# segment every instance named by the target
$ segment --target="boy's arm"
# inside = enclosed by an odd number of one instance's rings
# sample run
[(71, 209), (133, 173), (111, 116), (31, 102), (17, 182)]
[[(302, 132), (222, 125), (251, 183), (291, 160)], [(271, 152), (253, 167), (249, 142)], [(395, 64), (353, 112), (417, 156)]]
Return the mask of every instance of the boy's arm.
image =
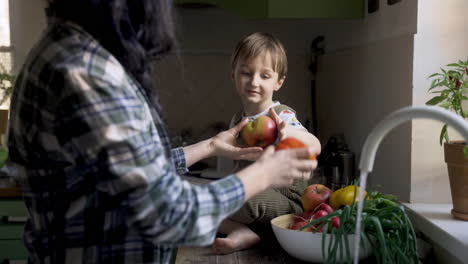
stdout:
[(278, 126), (279, 134), (281, 140), (287, 137), (292, 137), (296, 138), (300, 140), (309, 146), (314, 146), (314, 149), (318, 150), (317, 154), (320, 154), (321, 149), (321, 145), (319, 140), (312, 134), (307, 131), (300, 123), (295, 116), (293, 112), (289, 111), (284, 114), (280, 113), (280, 115), (284, 115), (284, 119), (277, 114), (273, 108), (270, 107), (269, 114), (276, 122)]

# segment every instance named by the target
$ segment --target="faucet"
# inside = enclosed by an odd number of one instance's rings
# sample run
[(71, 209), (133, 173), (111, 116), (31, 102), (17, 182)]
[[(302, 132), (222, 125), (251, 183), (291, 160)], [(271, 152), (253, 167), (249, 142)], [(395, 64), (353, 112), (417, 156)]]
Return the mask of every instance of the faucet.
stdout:
[(367, 176), (372, 170), (377, 150), (384, 136), (393, 128), (403, 123), (412, 119), (425, 118), (438, 120), (454, 128), (464, 136), (466, 142), (468, 142), (468, 122), (460, 116), (443, 108), (434, 106), (414, 106), (400, 109), (392, 113), (379, 123), (371, 132), (367, 138), (363, 146), (359, 166), (361, 172), (359, 193), (358, 200), (358, 207), (354, 243), (354, 263), (357, 264), (359, 261), (359, 253), (361, 226), (361, 222), (363, 206), (363, 198), (366, 184)]

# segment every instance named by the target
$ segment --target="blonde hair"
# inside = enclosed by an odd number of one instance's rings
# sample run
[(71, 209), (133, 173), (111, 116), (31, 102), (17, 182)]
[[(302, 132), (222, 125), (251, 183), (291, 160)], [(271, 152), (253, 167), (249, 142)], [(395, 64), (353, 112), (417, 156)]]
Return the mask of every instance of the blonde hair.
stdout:
[(283, 46), (279, 40), (270, 34), (261, 32), (257, 32), (247, 36), (242, 39), (237, 45), (232, 55), (231, 60), (231, 67), (234, 72), (239, 61), (248, 61), (262, 55), (269, 53), (271, 57), (273, 66), (273, 70), (278, 73), (279, 80), (285, 77), (287, 73), (287, 58), (285, 50)]

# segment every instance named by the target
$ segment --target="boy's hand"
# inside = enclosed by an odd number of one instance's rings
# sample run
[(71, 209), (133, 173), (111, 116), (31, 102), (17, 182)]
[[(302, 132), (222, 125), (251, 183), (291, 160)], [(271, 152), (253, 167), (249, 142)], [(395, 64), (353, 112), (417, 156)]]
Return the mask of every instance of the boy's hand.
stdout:
[(319, 155), (321, 151), (321, 145), (319, 140), (312, 134), (308, 132), (306, 128), (300, 127), (296, 127), (289, 125), (277, 115), (274, 109), (270, 107), (269, 114), (272, 118), (277, 123), (278, 135), (280, 141), (288, 137), (293, 137), (305, 143), (306, 145), (311, 146), (316, 150), (315, 154)]
[(236, 140), (240, 132), (244, 126), (248, 123), (248, 119), (244, 119), (238, 124), (232, 128), (228, 130), (221, 132), (215, 136), (211, 139), (210, 146), (213, 152), (217, 156), (223, 156), (228, 157), (232, 159), (239, 160), (241, 159), (246, 160), (254, 160), (258, 159), (261, 155), (264, 150), (260, 147), (249, 147), (243, 148), (237, 145)]
[(269, 109), (269, 114), (271, 118), (275, 121), (277, 125), (278, 133), (279, 140), (282, 140), (288, 137), (291, 137), (293, 133), (292, 133), (291, 129), (296, 129), (289, 125), (277, 115), (276, 111), (272, 108)]

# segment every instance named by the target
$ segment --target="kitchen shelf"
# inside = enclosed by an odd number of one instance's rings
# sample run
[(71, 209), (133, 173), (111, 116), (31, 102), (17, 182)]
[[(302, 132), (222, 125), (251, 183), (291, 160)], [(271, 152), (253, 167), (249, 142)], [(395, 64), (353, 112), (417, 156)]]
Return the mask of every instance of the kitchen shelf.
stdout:
[[(451, 214), (452, 204), (426, 204), (418, 203), (414, 204), (406, 203), (403, 205), (408, 209), (407, 212), (415, 228), (424, 234), (446, 251), (459, 260), (459, 263), (467, 263), (463, 261), (468, 260), (468, 222), (466, 221), (455, 219)], [(455, 262), (446, 262), (450, 264)]]
[(242, 16), (248, 18), (304, 18), (327, 19), (356, 19), (364, 17), (365, 5), (365, 0), (297, 0), (293, 1), (277, 0), (189, 0), (175, 0), (176, 5), (183, 6), (187, 6), (199, 4), (205, 4), (212, 5), (229, 10)]

